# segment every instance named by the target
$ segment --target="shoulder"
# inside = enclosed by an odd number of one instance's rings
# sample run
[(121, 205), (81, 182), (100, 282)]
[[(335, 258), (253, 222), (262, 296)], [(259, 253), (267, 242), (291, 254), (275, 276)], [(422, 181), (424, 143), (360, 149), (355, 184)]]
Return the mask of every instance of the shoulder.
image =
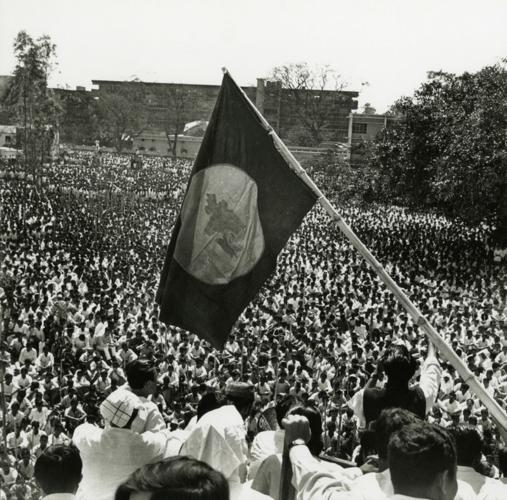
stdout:
[(98, 427), (88, 423), (84, 423), (76, 427), (72, 439), (74, 443), (78, 448), (85, 447), (90, 445), (94, 442), (100, 440), (104, 431), (105, 430)]

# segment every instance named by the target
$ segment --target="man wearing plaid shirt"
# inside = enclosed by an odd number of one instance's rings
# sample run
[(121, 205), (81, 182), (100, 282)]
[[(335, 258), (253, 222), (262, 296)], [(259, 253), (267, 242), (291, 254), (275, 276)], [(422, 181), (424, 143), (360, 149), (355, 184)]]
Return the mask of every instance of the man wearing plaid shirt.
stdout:
[(146, 411), (140, 398), (128, 390), (118, 389), (109, 395), (100, 406), (100, 412), (105, 422), (105, 428), (100, 428), (91, 424), (86, 423), (77, 427), (73, 436), (73, 441), (80, 452), (83, 463), (83, 476), (77, 495), (77, 499), (112, 500), (117, 487), (128, 478), (130, 474), (143, 465), (154, 462), (175, 454), (172, 446), (174, 438), (168, 429), (155, 432), (142, 432), (145, 426)]

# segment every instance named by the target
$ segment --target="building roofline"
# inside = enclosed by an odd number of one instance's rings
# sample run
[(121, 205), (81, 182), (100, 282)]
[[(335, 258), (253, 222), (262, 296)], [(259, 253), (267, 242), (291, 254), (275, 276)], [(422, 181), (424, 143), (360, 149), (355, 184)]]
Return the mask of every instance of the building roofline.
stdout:
[[(146, 85), (154, 86), (163, 85), (190, 86), (204, 87), (216, 89), (220, 88), (220, 85), (193, 83), (164, 82), (153, 82), (121, 80), (108, 80), (92, 79), (92, 85), (109, 84), (139, 83)], [(318, 89), (314, 89), (315, 92), (336, 92), (353, 97), (359, 97), (359, 91), (340, 90), (336, 90), (324, 89), (323, 91)], [(241, 88), (254, 90), (258, 87), (249, 85), (244, 86), (240, 85)]]
[[(207, 84), (191, 83), (166, 82), (148, 82), (142, 81), (136, 82), (138, 81), (120, 80), (106, 80), (92, 79), (92, 84), (95, 85), (103, 83), (113, 84), (136, 83), (141, 83), (145, 85), (175, 85), (182, 86), (180, 85), (191, 86), (195, 86), (213, 88), (220, 88), (220, 85)], [(245, 86), (244, 88), (255, 88), (257, 87), (251, 86)]]

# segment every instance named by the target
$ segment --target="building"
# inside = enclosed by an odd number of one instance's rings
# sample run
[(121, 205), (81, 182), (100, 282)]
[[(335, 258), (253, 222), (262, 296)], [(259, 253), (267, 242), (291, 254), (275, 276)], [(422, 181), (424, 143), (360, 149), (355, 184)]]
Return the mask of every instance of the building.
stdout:
[(94, 144), (97, 137), (97, 123), (94, 96), (92, 92), (81, 86), (76, 86), (76, 89), (57, 88), (53, 89), (61, 104), (63, 112), (60, 117), (60, 138), (61, 142), (75, 145)]
[[(165, 132), (155, 131), (145, 131), (132, 139), (132, 150), (140, 152), (144, 154), (148, 154), (169, 156), (173, 154), (172, 150), (169, 146), (169, 142)], [(176, 156), (180, 158), (194, 159), (197, 155), (202, 141), (202, 137), (198, 137), (186, 135), (178, 135), (176, 143)]]
[(390, 115), (362, 114), (358, 113), (351, 113), (348, 118), (348, 138), (347, 142), (349, 151), (350, 160), (352, 164), (356, 164), (361, 161), (363, 154), (363, 148), (366, 143), (375, 139), (379, 132), (388, 127), (393, 123), (399, 120), (399, 117)]
[(0, 147), (16, 148), (17, 144), (17, 130), (15, 126), (7, 125), (0, 125)]
[[(147, 109), (150, 117), (149, 129), (142, 133), (134, 142), (134, 146), (145, 147), (146, 152), (153, 148), (157, 150), (168, 149), (167, 142), (165, 148), (158, 144), (168, 124), (172, 120), (180, 124), (196, 121), (208, 121), (221, 87), (217, 85), (207, 85), (126, 81), (92, 80), (95, 96), (99, 98), (104, 93), (112, 94), (121, 93), (142, 101), (143, 106)], [(283, 88), (280, 83), (259, 78), (256, 86), (242, 87), (247, 96), (258, 108), (281, 138), (290, 144), (306, 146), (298, 141), (304, 134), (304, 128), (299, 117), (294, 92)], [(348, 91), (315, 91), (306, 92), (313, 98), (325, 97), (327, 106), (326, 115), (326, 141), (347, 142), (348, 118), (352, 110), (357, 109), (358, 92)], [(189, 140), (189, 149), (193, 143)]]

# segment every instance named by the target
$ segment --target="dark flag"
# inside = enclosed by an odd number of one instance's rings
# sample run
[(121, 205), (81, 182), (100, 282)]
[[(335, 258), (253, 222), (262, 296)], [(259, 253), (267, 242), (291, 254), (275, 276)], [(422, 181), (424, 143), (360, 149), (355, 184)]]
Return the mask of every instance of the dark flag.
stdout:
[(186, 329), (209, 341), (214, 347), (222, 348), (236, 320), (264, 283), (275, 270), (277, 256), (289, 238), (316, 201), (316, 195), (290, 168), (274, 146), (272, 139), (256, 112), (231, 77), (226, 73), (207, 129), (191, 175), (183, 203), (170, 241), (157, 295), (161, 321)]

